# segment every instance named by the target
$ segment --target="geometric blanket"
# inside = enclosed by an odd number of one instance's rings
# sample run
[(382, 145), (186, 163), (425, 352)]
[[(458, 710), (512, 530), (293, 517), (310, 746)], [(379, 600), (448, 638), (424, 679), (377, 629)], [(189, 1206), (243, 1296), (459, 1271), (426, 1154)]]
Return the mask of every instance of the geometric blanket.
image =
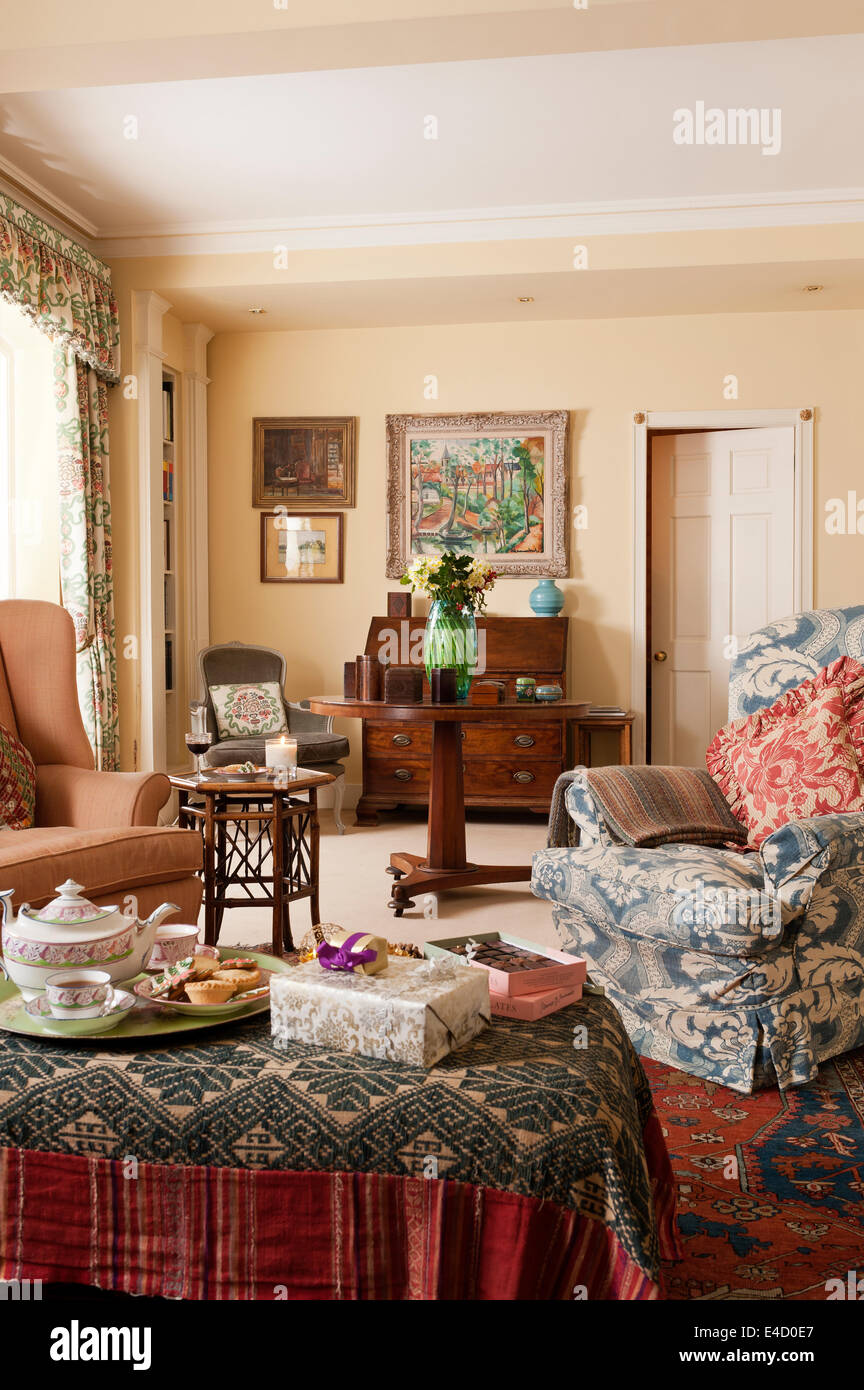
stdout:
[[(267, 1015), (175, 1045), (65, 1045), (5, 1034), (0, 1045), (0, 1278), (44, 1277), (136, 1291), (200, 1297), (345, 1296), (434, 1297), (457, 1280), (456, 1264), (475, 1269), (474, 1298), (504, 1287), (494, 1268), (525, 1259), (530, 1296), (573, 1297), (573, 1284), (587, 1284), (587, 1298), (656, 1298), (661, 1257), (675, 1258), (673, 1179), (642, 1066), (608, 1000), (586, 994), (581, 1002), (535, 1023), (499, 1019), (468, 1045), (428, 1070), (292, 1043), (274, 1046)], [(282, 1281), (287, 1293), (268, 1292), (302, 1232), (308, 1243), (305, 1266)], [(434, 1289), (429, 1291), (427, 1248), (422, 1277), (410, 1253), (419, 1240), (436, 1242)], [(159, 1263), (160, 1240), (167, 1252), (182, 1208), (187, 1253)], [(244, 1254), (208, 1277), (217, 1244)], [(576, 1025), (586, 1028), (585, 1047), (573, 1046)], [(311, 1277), (316, 1293), (298, 1292)]]

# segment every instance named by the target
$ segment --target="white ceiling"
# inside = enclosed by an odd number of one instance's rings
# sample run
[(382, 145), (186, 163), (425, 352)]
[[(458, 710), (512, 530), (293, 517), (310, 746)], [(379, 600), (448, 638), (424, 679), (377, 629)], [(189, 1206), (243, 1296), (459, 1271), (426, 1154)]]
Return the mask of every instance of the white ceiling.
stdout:
[[(864, 128), (864, 35), (755, 43), (546, 56), (9, 94), (0, 99), (0, 155), (33, 183), (49, 190), (102, 238), (279, 227), (300, 218), (328, 225), (341, 219), (475, 213), (501, 207), (523, 213), (590, 204), (613, 208), (631, 203), (710, 196), (733, 207), (737, 198), (816, 190), (860, 190), (864, 184), (861, 132)], [(774, 158), (748, 147), (680, 147), (672, 141), (673, 112), (702, 100), (709, 106), (782, 108), (782, 151)], [(439, 139), (423, 139), (424, 116), (438, 117)], [(124, 138), (124, 120), (131, 115), (138, 120), (138, 140)]]

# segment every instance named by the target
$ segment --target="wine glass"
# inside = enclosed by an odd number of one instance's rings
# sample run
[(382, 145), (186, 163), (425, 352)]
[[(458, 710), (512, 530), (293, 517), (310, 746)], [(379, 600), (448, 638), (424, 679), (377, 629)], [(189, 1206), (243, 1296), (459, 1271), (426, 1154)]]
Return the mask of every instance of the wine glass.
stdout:
[(213, 742), (213, 734), (209, 729), (185, 733), (185, 743), (195, 757), (196, 777), (196, 786), (200, 786), (201, 776), (201, 757), (209, 749)]

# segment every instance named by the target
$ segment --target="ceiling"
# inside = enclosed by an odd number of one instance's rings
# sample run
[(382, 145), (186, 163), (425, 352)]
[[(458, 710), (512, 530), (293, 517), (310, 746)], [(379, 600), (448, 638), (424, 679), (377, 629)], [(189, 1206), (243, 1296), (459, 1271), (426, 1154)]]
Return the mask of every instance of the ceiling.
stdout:
[[(144, 284), (165, 294), (184, 318), (201, 318), (217, 331), (485, 320), (802, 308), (801, 284), (826, 282), (817, 307), (863, 307), (860, 262), (845, 251), (786, 260), (709, 255), (702, 264), (649, 268), (635, 255), (614, 269), (596, 258), (585, 275), (534, 268), (530, 274), (501, 273), (492, 244), (519, 246), (534, 238), (599, 238), (615, 233), (683, 232), (856, 224), (864, 232), (864, 90), (860, 0), (591, 0), (583, 12), (569, 0), (305, 0), (250, 5), (242, 0), (150, 0), (147, 6), (43, 0), (37, 8), (5, 15), (0, 48), (0, 181), (36, 210), (60, 218), (114, 265), (146, 263)], [(270, 273), (276, 247), (336, 255), (338, 248), (454, 250), (473, 242), (482, 259), (465, 275), (421, 255), (408, 273), (316, 274), (315, 283)], [(780, 110), (779, 148), (675, 143), (675, 111), (706, 107)], [(237, 264), (237, 278), (224, 274), (224, 252)], [(261, 302), (269, 313), (252, 321), (248, 306)], [(187, 275), (168, 268), (169, 257), (191, 267)]]
[[(354, 219), (436, 220), (453, 212), (463, 221), (506, 209), (512, 218), (598, 205), (607, 209), (711, 196), (729, 201), (801, 191), (853, 190), (857, 196), (864, 184), (860, 131), (864, 128), (864, 35), (747, 44), (557, 55), (330, 72), (314, 72), (8, 94), (0, 98), (0, 152), (22, 175), (60, 199), (98, 240), (259, 230), (268, 234), (299, 220), (322, 227)], [(705, 106), (779, 110), (779, 149), (772, 116), (767, 141), (754, 145), (679, 145), (673, 141), (675, 111)]]

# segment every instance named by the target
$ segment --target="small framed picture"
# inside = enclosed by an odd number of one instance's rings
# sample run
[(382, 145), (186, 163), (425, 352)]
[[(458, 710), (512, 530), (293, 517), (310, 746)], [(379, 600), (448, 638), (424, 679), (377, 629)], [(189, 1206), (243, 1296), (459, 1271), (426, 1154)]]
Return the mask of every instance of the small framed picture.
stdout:
[(343, 515), (339, 513), (295, 513), (279, 508), (272, 512), (262, 512), (260, 518), (260, 578), (262, 582), (298, 582), (343, 583)]
[(253, 420), (253, 507), (265, 508), (283, 504), (313, 510), (355, 506), (355, 417), (260, 417)]

